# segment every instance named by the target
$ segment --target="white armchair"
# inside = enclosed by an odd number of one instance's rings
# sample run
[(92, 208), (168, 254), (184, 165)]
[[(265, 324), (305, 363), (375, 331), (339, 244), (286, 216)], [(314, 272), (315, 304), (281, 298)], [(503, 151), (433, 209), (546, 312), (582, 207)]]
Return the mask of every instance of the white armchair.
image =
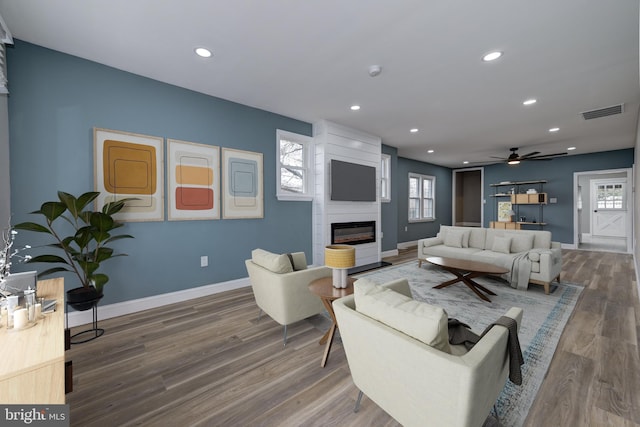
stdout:
[[(452, 345), (448, 352), (437, 349), (392, 327), (361, 313), (355, 309), (354, 295), (334, 301), (334, 308), (353, 381), (360, 391), (356, 405), (356, 412), (363, 393), (400, 423), (405, 426), (430, 426), (467, 427), (482, 426), (504, 385), (509, 372), (509, 359), (507, 347), (508, 330), (501, 326), (494, 326), (469, 352)], [(409, 286), (406, 280), (402, 279), (384, 285), (411, 298)], [(520, 324), (522, 317), (522, 308), (512, 308), (504, 315), (515, 319)]]
[(332, 275), (331, 269), (323, 266), (307, 268), (305, 256), (303, 252), (279, 255), (268, 252), (261, 249), (257, 249), (252, 252), (252, 259), (245, 261), (256, 303), (260, 309), (266, 313), (277, 322), (283, 326), (283, 340), (285, 346), (287, 341), (287, 325), (291, 324), (322, 312), (324, 307), (319, 297), (312, 294), (308, 288), (309, 283), (317, 279)]

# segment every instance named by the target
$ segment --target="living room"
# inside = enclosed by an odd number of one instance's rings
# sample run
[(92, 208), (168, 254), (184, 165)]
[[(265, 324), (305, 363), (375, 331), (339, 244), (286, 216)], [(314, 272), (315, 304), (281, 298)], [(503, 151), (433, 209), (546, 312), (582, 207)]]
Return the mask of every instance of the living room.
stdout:
[[(314, 243), (312, 201), (280, 201), (276, 196), (276, 131), (282, 130), (310, 137), (314, 135), (314, 123), (200, 93), (24, 41), (15, 36), (14, 45), (7, 47), (7, 71), (11, 94), (0, 101), (1, 136), (2, 224), (33, 220), (28, 214), (62, 190), (76, 194), (94, 189), (94, 161), (93, 128), (102, 128), (261, 153), (263, 161), (264, 216), (256, 219), (222, 219), (210, 221), (171, 221), (127, 222), (123, 229), (136, 237), (119, 243), (118, 249), (130, 256), (113, 259), (109, 268), (111, 279), (100, 307), (101, 316), (124, 314), (197, 296), (247, 287), (248, 281), (244, 262), (257, 247), (280, 253), (304, 251), (311, 263)], [(396, 255), (398, 248), (437, 234), (441, 224), (451, 224), (453, 213), (453, 170), (467, 167), (447, 167), (403, 156), (392, 142), (382, 139), (381, 154), (390, 155), (390, 202), (380, 203), (380, 249), (383, 256)], [(544, 218), (554, 238), (568, 248), (574, 248), (575, 172), (632, 169), (638, 154), (638, 137), (632, 146), (620, 149), (567, 155), (548, 162), (522, 162), (516, 169), (503, 163), (483, 165), (484, 226), (495, 220), (491, 184), (507, 181), (546, 180), (545, 190), (556, 202), (545, 206)], [(435, 221), (421, 222), (408, 221), (409, 173), (435, 177)], [(625, 114), (637, 114), (638, 89), (627, 103)], [(18, 242), (35, 246), (42, 242), (20, 232)], [(1, 2), (0, 12), (11, 30), (11, 22), (3, 12), (9, 2)], [(634, 221), (640, 216), (639, 203), (635, 200)], [(75, 325), (82, 323), (84, 318), (71, 316)], [(208, 266), (201, 267), (202, 256), (207, 256)], [(608, 147), (604, 137), (601, 146)]]

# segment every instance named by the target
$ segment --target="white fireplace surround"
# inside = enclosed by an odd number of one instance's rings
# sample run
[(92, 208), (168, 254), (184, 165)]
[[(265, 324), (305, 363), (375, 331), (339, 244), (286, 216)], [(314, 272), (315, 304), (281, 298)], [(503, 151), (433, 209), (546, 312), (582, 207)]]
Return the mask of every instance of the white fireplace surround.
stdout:
[[(327, 121), (322, 121), (314, 124), (313, 129), (315, 153), (315, 186), (313, 206), (313, 265), (324, 265), (324, 247), (331, 244), (331, 223), (338, 223), (376, 221), (376, 242), (356, 245), (356, 266), (360, 266), (375, 263), (381, 261), (381, 209), (379, 193), (380, 185), (381, 138)], [(378, 196), (376, 202), (357, 202), (335, 201), (330, 200), (330, 180), (329, 173), (330, 163), (332, 159), (374, 167), (376, 171), (376, 186)]]

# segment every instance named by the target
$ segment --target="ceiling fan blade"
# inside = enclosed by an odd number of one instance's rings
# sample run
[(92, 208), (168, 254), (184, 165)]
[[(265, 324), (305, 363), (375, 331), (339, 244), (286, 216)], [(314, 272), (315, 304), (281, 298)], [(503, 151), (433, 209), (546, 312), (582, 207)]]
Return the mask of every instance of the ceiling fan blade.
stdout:
[(507, 160), (509, 159), (501, 157), (493, 156), (488, 156), (495, 159), (506, 160)]
[(518, 158), (522, 159), (525, 159), (536, 155), (541, 153), (537, 151), (535, 151), (521, 156)]
[(546, 158), (548, 157), (534, 157), (530, 158), (526, 158), (521, 160), (530, 161), (549, 161), (554, 159), (552, 157)]
[(565, 152), (561, 153), (547, 154), (545, 155), (535, 156), (535, 158), (549, 158), (563, 156), (569, 154)]

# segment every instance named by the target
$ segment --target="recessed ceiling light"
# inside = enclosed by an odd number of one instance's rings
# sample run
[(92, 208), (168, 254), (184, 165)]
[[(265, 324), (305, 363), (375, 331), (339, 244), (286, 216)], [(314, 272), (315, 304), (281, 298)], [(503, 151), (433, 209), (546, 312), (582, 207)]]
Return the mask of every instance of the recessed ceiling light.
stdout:
[(557, 132), (561, 129), (558, 127), (552, 127), (554, 128), (550, 128), (549, 131), (550, 132)]
[(463, 164), (467, 164), (470, 162), (468, 161), (463, 161)]
[(211, 57), (212, 55), (211, 51), (207, 49), (202, 47), (199, 47), (195, 49), (195, 53), (199, 56), (205, 58)]
[(499, 58), (503, 55), (503, 52), (499, 51), (494, 51), (486, 54), (482, 57), (482, 60), (486, 62), (493, 61)]
[(411, 131), (409, 132), (414, 133), (416, 133), (420, 130), (417, 128), (413, 128), (409, 130)]
[(536, 103), (538, 101), (535, 99), (528, 99), (523, 102), (523, 105), (531, 105)]
[(567, 150), (570, 151), (571, 151), (576, 149), (576, 147), (568, 147)]
[(435, 150), (431, 149), (427, 151), (429, 154), (434, 153), (434, 151)]
[(356, 111), (360, 109), (361, 107), (358, 105), (352, 105), (350, 108), (351, 110)]

